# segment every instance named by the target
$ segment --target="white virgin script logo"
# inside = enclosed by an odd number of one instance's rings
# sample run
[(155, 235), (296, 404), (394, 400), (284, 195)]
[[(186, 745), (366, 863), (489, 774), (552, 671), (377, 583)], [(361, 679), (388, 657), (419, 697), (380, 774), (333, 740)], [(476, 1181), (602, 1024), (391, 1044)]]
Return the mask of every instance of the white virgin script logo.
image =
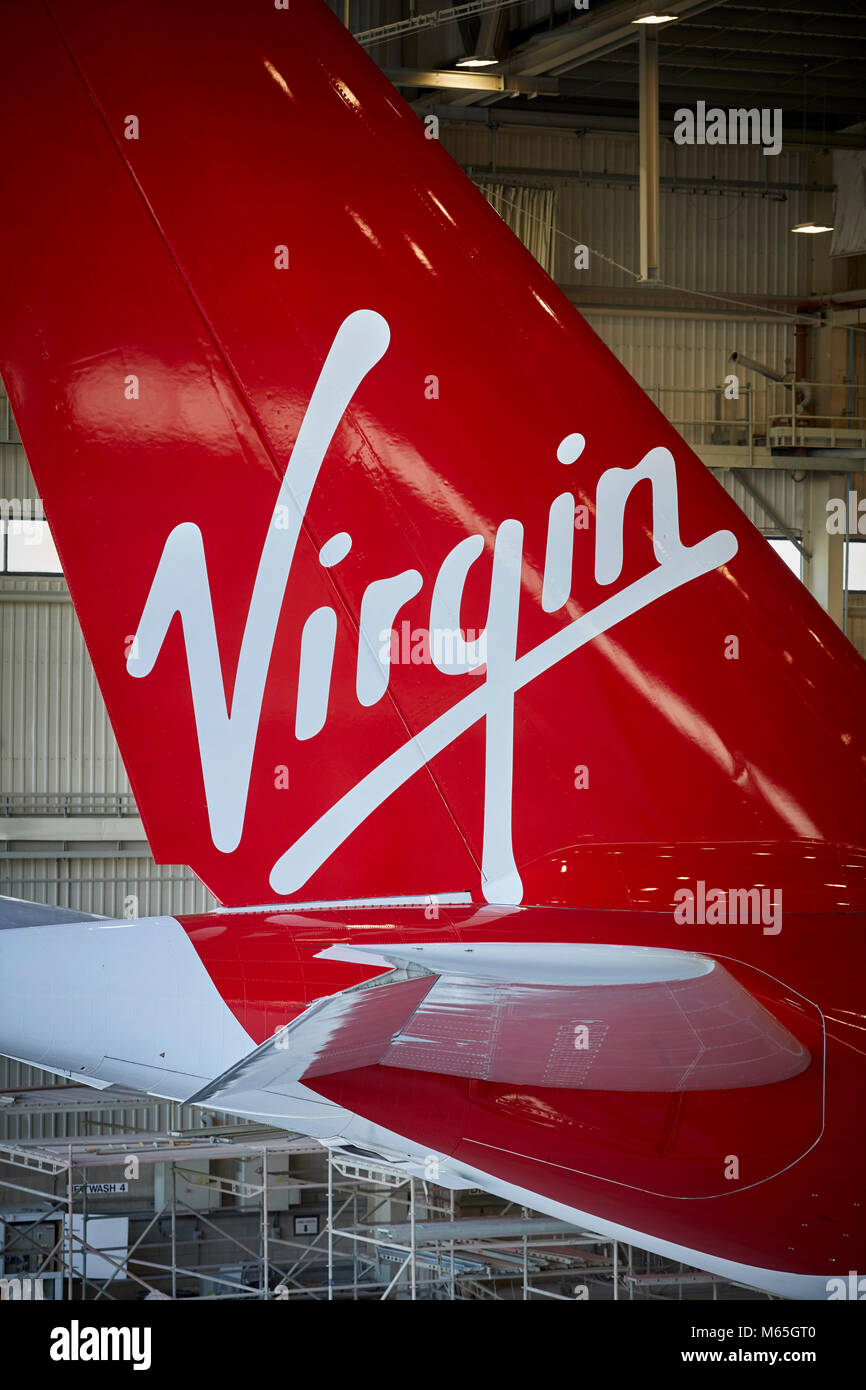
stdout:
[[(434, 657), (433, 663), (444, 675), (469, 675), (486, 659), (486, 676), (473, 679), (471, 691), (392, 753), (345, 794), (283, 853), (271, 869), (270, 885), (278, 895), (294, 894), (366, 818), (427, 763), (482, 718), (486, 732), (482, 867), (483, 893), (489, 903), (517, 904), (523, 892), (511, 845), (515, 693), (597, 636), (669, 592), (731, 560), (738, 548), (734, 534), (721, 529), (689, 548), (680, 542), (676, 471), (671, 452), (657, 446), (632, 469), (610, 468), (599, 479), (596, 498), (595, 580), (600, 585), (612, 585), (622, 572), (624, 508), (632, 489), (643, 479), (651, 480), (656, 568), (517, 658), (516, 652), (523, 555), (523, 527), (517, 519), (505, 519), (496, 532), (487, 623), (481, 638)], [(141, 678), (151, 673), (175, 613), (181, 617), (211, 834), (215, 847), (226, 853), (236, 850), (243, 832), (252, 765), (266, 681), (281, 608), (303, 520), (332, 437), (360, 383), (387, 351), (391, 332), (382, 315), (362, 309), (348, 316), (339, 328), (309, 402), (267, 528), (242, 641), (231, 707), (227, 704), (201, 530), (194, 523), (179, 524), (168, 536), (126, 663), (130, 675)], [(423, 588), (421, 573), (409, 570), (369, 584), (361, 602), (356, 691), (360, 706), (370, 707), (386, 694), (391, 649), (380, 634), (392, 628), (400, 608)], [(297, 739), (314, 737), (326, 720), (337, 625), (336, 611), (326, 605), (309, 615), (302, 631), (295, 732)], [(550, 507), (542, 596), (543, 610), (557, 612), (570, 599), (575, 498), (566, 491)], [(445, 556), (431, 592), (430, 630), (459, 632), (461, 600), (469, 569), (484, 551), (484, 537), (470, 534)], [(327, 569), (348, 554), (352, 538), (342, 532), (324, 544), (318, 558)], [(571, 434), (556, 449), (560, 463), (572, 465), (584, 447), (583, 435)]]

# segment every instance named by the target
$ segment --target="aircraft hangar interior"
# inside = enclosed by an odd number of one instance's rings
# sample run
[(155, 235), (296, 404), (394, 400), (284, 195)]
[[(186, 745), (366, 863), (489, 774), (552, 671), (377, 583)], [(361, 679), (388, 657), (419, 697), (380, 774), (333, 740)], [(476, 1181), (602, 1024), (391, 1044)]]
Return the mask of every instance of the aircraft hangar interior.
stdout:
[(125, 1307), (158, 1302), (556, 1301), (760, 1309), (865, 1297), (863, 1060), (866, 858), (866, 7), (837, 0), (429, 0), (4, 0), (2, 287), (0, 291), (0, 1279), (1, 1298)]

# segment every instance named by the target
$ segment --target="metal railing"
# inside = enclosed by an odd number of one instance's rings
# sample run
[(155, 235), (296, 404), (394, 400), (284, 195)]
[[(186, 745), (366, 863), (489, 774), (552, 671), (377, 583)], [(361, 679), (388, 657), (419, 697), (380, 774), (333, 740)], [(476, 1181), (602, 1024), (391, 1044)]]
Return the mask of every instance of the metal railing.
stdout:
[[(728, 398), (724, 384), (714, 387), (672, 387), (659, 384), (644, 389), (659, 409), (691, 445), (742, 449), (751, 463), (755, 447), (841, 449), (866, 448), (866, 386), (847, 381), (835, 383), (793, 380), (783, 383), (767, 382), (758, 386), (750, 382), (740, 385), (736, 397)], [(845, 403), (838, 409), (833, 396), (845, 394)]]
[(46, 793), (24, 792), (22, 793), (0, 793), (0, 816), (61, 816), (65, 817), (88, 816), (137, 817), (138, 811), (132, 794), (128, 792), (110, 793)]

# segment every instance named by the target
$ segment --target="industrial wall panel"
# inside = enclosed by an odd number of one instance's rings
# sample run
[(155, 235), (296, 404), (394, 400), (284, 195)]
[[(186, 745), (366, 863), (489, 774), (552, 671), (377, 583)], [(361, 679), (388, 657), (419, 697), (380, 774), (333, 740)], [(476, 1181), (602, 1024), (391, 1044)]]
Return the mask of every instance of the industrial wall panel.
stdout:
[[(747, 481), (767, 502), (797, 535), (802, 535), (804, 518), (805, 474), (794, 470), (789, 472), (773, 469), (751, 469), (746, 472)], [(767, 513), (753, 497), (749, 495), (738, 480), (740, 470), (724, 470), (715, 474), (722, 485), (753, 523), (766, 534), (779, 535), (780, 531)]]
[[(10, 503), (34, 502), (36, 497), (35, 486), (26, 458), (23, 447), (20, 443), (7, 442), (0, 437), (0, 497)], [(2, 424), (2, 411), (6, 404), (5, 397), (0, 396), (0, 424)], [(14, 509), (10, 514), (15, 515)]]
[(664, 413), (692, 444), (714, 443), (712, 421), (746, 420), (746, 387), (753, 385), (755, 410), (760, 412), (766, 399), (761, 380), (741, 369), (739, 373), (740, 400), (726, 401), (722, 395), (725, 379), (733, 370), (728, 360), (733, 349), (759, 360), (783, 366), (794, 354), (794, 331), (787, 322), (757, 322), (647, 316), (586, 311), (586, 318), (631, 374), (648, 391)]
[[(809, 288), (810, 239), (791, 235), (790, 228), (810, 215), (806, 192), (780, 190), (773, 185), (809, 182), (808, 157), (800, 151), (785, 152), (771, 159), (753, 146), (691, 147), (661, 142), (659, 175), (680, 181), (675, 191), (663, 186), (660, 203), (661, 280), (673, 287), (723, 296), (706, 304), (709, 313), (736, 309), (724, 299), (739, 295), (807, 297)], [(571, 175), (560, 187), (558, 210), (559, 249), (555, 277), (559, 283), (581, 289), (589, 286), (634, 287), (639, 269), (638, 139), (636, 135), (530, 131), (442, 123), (442, 142), (456, 160), (478, 177), (490, 176), (482, 171), (519, 168)], [(744, 181), (756, 186), (748, 190), (689, 187), (689, 181)], [(574, 246), (585, 243), (594, 252), (587, 270), (574, 268)], [(631, 185), (603, 181), (603, 175), (635, 175)], [(595, 175), (594, 181), (581, 182), (581, 175)]]
[(67, 858), (49, 856), (43, 857), (18, 857), (13, 854), (0, 856), (0, 894), (28, 899), (113, 918), (193, 914), (206, 911), (216, 906), (216, 900), (186, 866), (154, 864), (150, 857), (118, 856)]
[(5, 794), (78, 792), (104, 794), (130, 791), (129, 785), (72, 604), (60, 595), (41, 594), (38, 601), (28, 597), (0, 602), (0, 655), (4, 667), (3, 699), (0, 703), (0, 789)]

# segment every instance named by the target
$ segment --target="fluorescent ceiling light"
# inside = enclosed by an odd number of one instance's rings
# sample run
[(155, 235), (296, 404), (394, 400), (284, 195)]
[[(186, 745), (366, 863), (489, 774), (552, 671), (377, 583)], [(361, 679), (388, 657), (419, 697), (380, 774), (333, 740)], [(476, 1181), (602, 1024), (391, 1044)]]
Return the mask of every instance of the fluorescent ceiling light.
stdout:
[(790, 230), (795, 233), (808, 234), (816, 234), (834, 231), (834, 227), (812, 222), (807, 222), (793, 227)]
[(637, 25), (657, 25), (675, 21), (680, 17), (668, 14), (660, 15), (652, 14), (634, 19), (631, 23)]
[(456, 66), (464, 68), (486, 67), (487, 66), (496, 65), (499, 61), (494, 57), (481, 57), (474, 55), (469, 57), (465, 57), (457, 60)]

